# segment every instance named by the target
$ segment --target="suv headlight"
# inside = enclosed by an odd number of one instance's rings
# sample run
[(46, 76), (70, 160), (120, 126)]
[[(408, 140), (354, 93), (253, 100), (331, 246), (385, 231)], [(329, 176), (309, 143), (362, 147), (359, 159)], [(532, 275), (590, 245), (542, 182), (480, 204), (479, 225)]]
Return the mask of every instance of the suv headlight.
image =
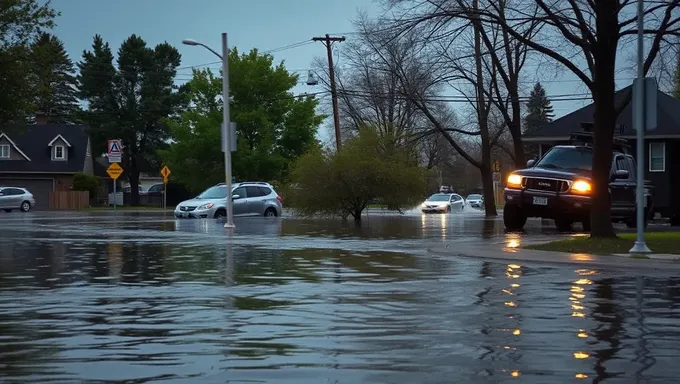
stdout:
[(508, 177), (507, 182), (507, 186), (510, 188), (521, 188), (522, 182), (522, 178), (520, 175), (514, 174), (510, 174)]
[(586, 181), (582, 180), (578, 180), (573, 183), (571, 187), (571, 191), (572, 193), (581, 194), (590, 194), (592, 191), (592, 187), (590, 183)]
[(198, 207), (197, 209), (201, 210), (208, 209), (212, 208), (214, 205), (213, 203), (207, 203)]

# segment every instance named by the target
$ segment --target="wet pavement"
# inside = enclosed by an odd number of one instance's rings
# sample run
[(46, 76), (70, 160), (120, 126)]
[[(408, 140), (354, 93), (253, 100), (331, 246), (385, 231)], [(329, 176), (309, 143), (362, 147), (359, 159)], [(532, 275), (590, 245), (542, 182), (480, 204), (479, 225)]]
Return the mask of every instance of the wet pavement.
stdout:
[(680, 373), (676, 360), (680, 354), (680, 278), (672, 272), (506, 262), (447, 257), (426, 252), (432, 245), (458, 246), (548, 240), (558, 236), (550, 222), (531, 221), (524, 236), (504, 234), (500, 220), (485, 220), (478, 211), (447, 215), (369, 215), (360, 227), (336, 220), (236, 218), (236, 231), (230, 238), (219, 221), (178, 221), (157, 213), (85, 214), (40, 213), (0, 215), (0, 382), (37, 383), (131, 383), (154, 382), (181, 383), (356, 383), (525, 382), (674, 382)]

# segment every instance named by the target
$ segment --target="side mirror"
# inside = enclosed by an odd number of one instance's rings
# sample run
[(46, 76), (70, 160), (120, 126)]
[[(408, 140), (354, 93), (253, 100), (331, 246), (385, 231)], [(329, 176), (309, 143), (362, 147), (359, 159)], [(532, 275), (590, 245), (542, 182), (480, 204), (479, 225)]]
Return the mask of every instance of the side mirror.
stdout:
[(240, 197), (241, 196), (237, 194), (233, 194), (232, 196), (232, 200), (239, 199)]
[(629, 176), (629, 172), (626, 170), (616, 170), (613, 175), (613, 179), (616, 180), (623, 179), (627, 179)]
[(533, 159), (529, 160), (528, 160), (526, 165), (527, 165), (528, 168), (534, 167), (532, 166), (535, 164), (535, 160)]

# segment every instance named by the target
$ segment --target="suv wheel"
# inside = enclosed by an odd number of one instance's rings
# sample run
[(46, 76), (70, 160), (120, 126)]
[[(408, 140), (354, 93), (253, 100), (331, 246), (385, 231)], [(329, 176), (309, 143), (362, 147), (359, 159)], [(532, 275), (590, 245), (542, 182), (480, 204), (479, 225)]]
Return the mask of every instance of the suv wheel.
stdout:
[(568, 220), (560, 219), (555, 219), (555, 224), (558, 231), (563, 232), (568, 232), (572, 230), (572, 228), (573, 222)]
[(504, 224), (507, 229), (511, 231), (518, 231), (522, 230), (526, 223), (527, 219), (526, 215), (521, 208), (515, 205), (506, 205), (503, 210), (503, 218)]
[(277, 213), (275, 209), (273, 208), (269, 208), (265, 210), (264, 215), (266, 217), (276, 217), (277, 215)]
[(31, 204), (27, 201), (25, 201), (21, 204), (20, 209), (23, 212), (29, 212), (31, 208)]
[(218, 219), (226, 217), (226, 211), (222, 209), (220, 209), (215, 212), (214, 217), (216, 219)]

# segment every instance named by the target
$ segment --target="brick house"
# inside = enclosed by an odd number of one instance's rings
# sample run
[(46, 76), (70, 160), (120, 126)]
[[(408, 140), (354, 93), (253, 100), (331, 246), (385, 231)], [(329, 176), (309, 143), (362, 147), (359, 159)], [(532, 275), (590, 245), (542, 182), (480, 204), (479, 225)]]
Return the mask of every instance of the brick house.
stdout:
[(24, 187), (31, 191), (35, 197), (36, 203), (35, 209), (49, 209), (49, 193), (56, 190), (67, 190), (71, 188), (74, 174), (81, 173), (93, 174), (93, 161), (90, 140), (86, 132), (86, 125), (63, 125), (47, 123), (46, 115), (37, 115), (35, 124), (29, 125), (15, 133), (0, 132), (0, 185), (7, 186)]

